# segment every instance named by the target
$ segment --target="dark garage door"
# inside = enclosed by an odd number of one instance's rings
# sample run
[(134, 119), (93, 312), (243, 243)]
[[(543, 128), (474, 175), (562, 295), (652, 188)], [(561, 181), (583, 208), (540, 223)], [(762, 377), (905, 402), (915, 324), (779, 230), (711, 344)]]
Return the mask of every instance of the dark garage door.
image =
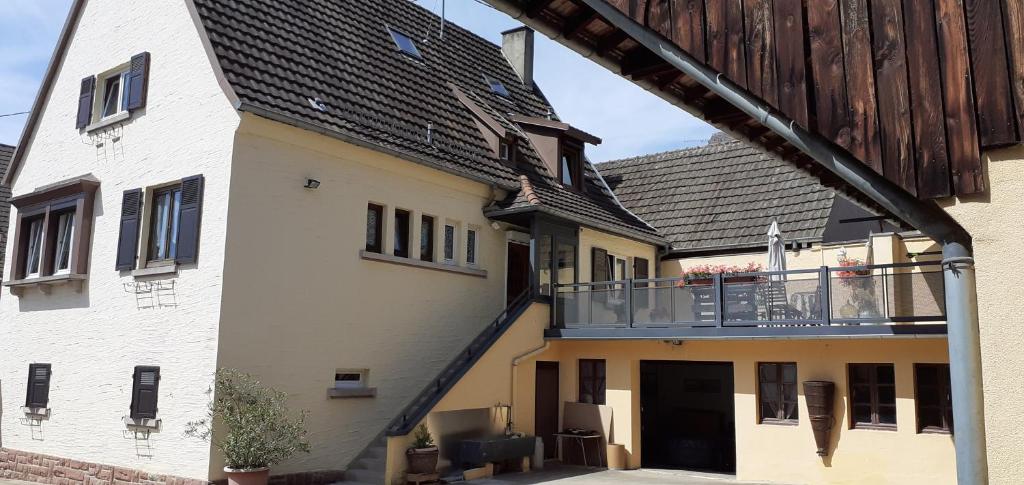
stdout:
[(642, 361), (641, 366), (641, 418), (642, 466), (648, 468), (691, 469), (731, 473), (735, 471), (735, 431), (733, 367), (731, 363), (675, 361)]

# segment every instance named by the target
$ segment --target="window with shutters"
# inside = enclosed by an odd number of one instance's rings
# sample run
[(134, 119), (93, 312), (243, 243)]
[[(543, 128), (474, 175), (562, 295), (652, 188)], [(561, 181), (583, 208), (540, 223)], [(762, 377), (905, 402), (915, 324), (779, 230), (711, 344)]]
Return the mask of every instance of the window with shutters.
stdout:
[(896, 430), (896, 422), (895, 373), (893, 364), (849, 364), (848, 368), (850, 392), (851, 428), (885, 429)]
[(950, 370), (949, 364), (915, 364), (915, 395), (918, 432), (927, 433), (953, 433), (953, 428)]
[(158, 411), (158, 392), (160, 376), (160, 368), (153, 366), (136, 366), (134, 371), (133, 378), (132, 399), (130, 409), (130, 417), (134, 419), (155, 419)]
[(578, 402), (583, 403), (603, 405), (606, 404), (606, 362), (602, 359), (580, 359), (578, 363), (579, 371), (579, 385)]
[(150, 60), (150, 53), (142, 53), (132, 57), (128, 62), (99, 74), (83, 79), (81, 85), (77, 121), (77, 128), (89, 131), (101, 128), (115, 122), (123, 121), (129, 118), (132, 111), (145, 107), (148, 87), (148, 75)]
[(50, 386), (51, 372), (51, 365), (42, 363), (34, 363), (29, 365), (29, 373), (27, 386), (26, 401), (25, 408), (48, 408), (48, 399)]
[(118, 248), (115, 267), (119, 270), (133, 270), (139, 268), (174, 267), (179, 264), (196, 263), (198, 254), (204, 180), (202, 175), (196, 175), (166, 185), (128, 190), (123, 193)]
[(795, 363), (758, 363), (758, 387), (759, 419), (761, 423), (788, 424), (797, 424), (799, 411), (798, 412), (797, 367)]
[(4, 283), (17, 293), (25, 287), (45, 283), (49, 285), (64, 282), (71, 282), (79, 285), (87, 272), (94, 198), (99, 182), (90, 176), (55, 183), (45, 188), (10, 199), (11, 203), (17, 210), (12, 256), (12, 279)]

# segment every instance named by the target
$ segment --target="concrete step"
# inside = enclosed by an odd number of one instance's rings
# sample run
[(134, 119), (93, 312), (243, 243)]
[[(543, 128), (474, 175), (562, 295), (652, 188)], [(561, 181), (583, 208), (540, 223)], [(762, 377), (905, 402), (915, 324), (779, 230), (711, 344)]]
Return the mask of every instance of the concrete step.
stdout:
[(352, 481), (380, 485), (384, 483), (384, 470), (351, 469), (346, 471), (346, 483), (350, 483)]
[(386, 459), (382, 457), (378, 458), (363, 457), (359, 459), (352, 465), (352, 469), (362, 469), (378, 471), (383, 471), (386, 466)]
[(381, 445), (379, 446), (373, 446), (366, 449), (363, 456), (364, 458), (381, 459), (385, 459), (387, 454), (387, 450), (386, 446)]

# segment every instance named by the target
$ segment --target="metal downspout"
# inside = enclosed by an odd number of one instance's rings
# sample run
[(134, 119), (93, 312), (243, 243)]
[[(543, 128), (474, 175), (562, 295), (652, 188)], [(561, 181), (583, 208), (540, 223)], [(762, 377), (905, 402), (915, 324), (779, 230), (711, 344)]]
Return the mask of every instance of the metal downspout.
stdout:
[[(830, 141), (805, 130), (659, 35), (640, 25), (604, 0), (580, 0), (605, 19), (686, 75), (762, 124), (893, 214), (943, 245), (945, 293), (954, 420), (956, 424), (955, 440), (958, 484), (971, 485), (988, 483), (980, 347), (976, 290), (970, 235), (947, 213), (932, 202), (921, 201), (856, 159)], [(564, 36), (558, 30), (528, 17), (516, 0), (487, 0), (490, 4), (588, 57), (594, 52), (590, 46)], [(601, 59), (593, 59), (598, 63), (615, 70)]]

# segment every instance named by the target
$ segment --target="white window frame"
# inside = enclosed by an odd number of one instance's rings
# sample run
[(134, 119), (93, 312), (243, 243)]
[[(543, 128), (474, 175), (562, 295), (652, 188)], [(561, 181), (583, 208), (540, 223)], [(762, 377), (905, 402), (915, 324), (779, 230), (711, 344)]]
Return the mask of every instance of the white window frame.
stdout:
[[(608, 252), (607, 255), (610, 275), (609, 276), (610, 281), (619, 281), (629, 279), (629, 273), (630, 269), (629, 262), (629, 258)], [(622, 273), (619, 272), (619, 263), (622, 263)]]
[[(479, 265), (480, 253), (479, 255), (480, 241), (480, 236), (481, 232), (479, 226), (467, 226), (466, 234), (464, 238), (466, 244), (465, 249), (466, 266), (475, 267)], [(473, 246), (472, 249), (473, 261), (469, 260), (470, 255), (469, 246), (470, 240), (469, 235), (471, 231), (474, 235), (472, 242)]]
[[(25, 262), (25, 270), (26, 278), (34, 278), (39, 277), (43, 263), (42, 245), (45, 240), (45, 217), (35, 217), (29, 223), (29, 236)], [(32, 263), (33, 253), (35, 253), (36, 267), (34, 272), (30, 270)], [(38, 231), (33, 230), (37, 223)], [(35, 242), (33, 251), (33, 238)]]
[[(129, 111), (125, 107), (125, 92), (128, 82), (128, 78), (130, 73), (131, 63), (125, 63), (102, 73), (96, 76), (96, 84), (93, 105), (93, 112), (92, 123), (98, 123), (111, 119)], [(120, 78), (120, 84), (118, 89), (116, 110), (113, 114), (104, 115), (104, 111), (105, 105), (104, 100), (107, 82), (116, 76)]]
[[(459, 259), (460, 237), (460, 226), (458, 222), (446, 219), (442, 227), (442, 241), (441, 254), (443, 263), (452, 265), (457, 264)], [(452, 254), (450, 259), (446, 253), (448, 232), (448, 227), (452, 227)]]
[[(175, 259), (150, 259), (150, 245), (152, 236), (153, 214), (153, 209), (155, 205), (155, 197), (156, 193), (176, 186), (180, 187), (182, 183), (182, 179), (165, 183), (146, 187), (143, 190), (143, 203), (141, 211), (142, 224), (140, 228), (138, 253), (138, 264), (140, 268), (151, 268), (177, 265)], [(180, 205), (178, 208), (179, 212), (178, 216), (180, 221)]]
[[(360, 389), (368, 387), (368, 369), (336, 369), (335, 374), (334, 389)], [(358, 375), (359, 379), (354, 381), (350, 380), (340, 380), (337, 378), (341, 375)]]
[[(57, 238), (54, 251), (54, 275), (70, 274), (72, 252), (76, 227), (76, 211), (71, 210), (59, 213), (56, 229), (57, 233)], [(66, 255), (67, 267), (60, 269), (60, 261), (63, 252)], [(65, 221), (70, 221), (70, 232), (65, 234)]]

